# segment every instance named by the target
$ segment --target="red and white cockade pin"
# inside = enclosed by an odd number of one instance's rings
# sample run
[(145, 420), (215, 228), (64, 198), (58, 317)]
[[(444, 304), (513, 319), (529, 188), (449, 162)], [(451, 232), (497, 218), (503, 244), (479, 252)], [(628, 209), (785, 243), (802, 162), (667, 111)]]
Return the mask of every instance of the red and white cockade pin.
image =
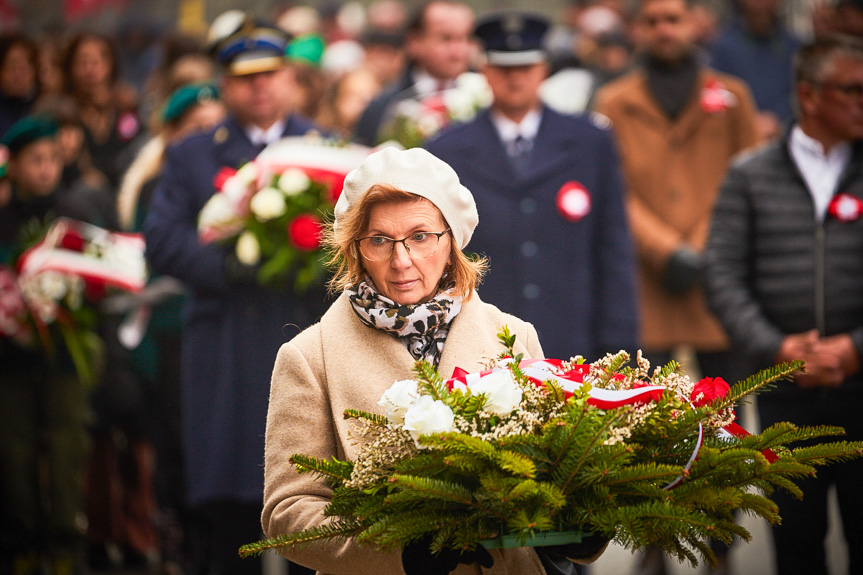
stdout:
[(703, 110), (709, 114), (714, 114), (722, 112), (731, 107), (735, 106), (737, 102), (737, 98), (733, 93), (726, 89), (723, 83), (717, 79), (713, 78), (706, 82), (701, 93), (700, 104)]
[(833, 197), (828, 207), (828, 213), (841, 222), (851, 222), (860, 218), (863, 213), (863, 200), (856, 196), (848, 193), (840, 193)]
[(556, 202), (558, 210), (564, 218), (572, 222), (576, 222), (580, 220), (590, 213), (592, 204), (590, 194), (583, 184), (574, 180), (565, 183), (560, 189), (556, 198)]

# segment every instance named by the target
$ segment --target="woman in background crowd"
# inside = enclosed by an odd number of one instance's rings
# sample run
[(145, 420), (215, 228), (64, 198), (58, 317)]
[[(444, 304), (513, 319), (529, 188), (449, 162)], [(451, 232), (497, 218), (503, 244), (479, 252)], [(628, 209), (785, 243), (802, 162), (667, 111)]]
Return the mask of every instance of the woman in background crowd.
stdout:
[(80, 118), (85, 129), (85, 142), (95, 167), (107, 177), (112, 186), (118, 186), (122, 174), (130, 162), (133, 151), (129, 148), (143, 129), (137, 113), (137, 98), (133, 89), (119, 83), (116, 52), (112, 42), (107, 36), (91, 33), (81, 33), (71, 40), (66, 50), (62, 61), (65, 83), (65, 92), (76, 98)]
[(0, 37), (0, 137), (16, 122), (28, 114), (39, 92), (39, 85), (37, 73), (38, 65), (38, 52), (36, 44), (29, 38), (21, 34), (13, 34)]

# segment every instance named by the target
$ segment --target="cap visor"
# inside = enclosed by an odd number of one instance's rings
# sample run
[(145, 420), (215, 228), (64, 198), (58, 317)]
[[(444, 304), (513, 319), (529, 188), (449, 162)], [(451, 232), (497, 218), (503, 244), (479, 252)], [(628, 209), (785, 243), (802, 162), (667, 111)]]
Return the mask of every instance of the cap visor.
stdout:
[(251, 59), (247, 60), (235, 61), (227, 68), (227, 72), (231, 75), (236, 76), (247, 75), (278, 70), (286, 65), (286, 58), (279, 56), (268, 57)]
[(505, 67), (526, 66), (546, 61), (546, 53), (542, 50), (535, 50), (516, 52), (509, 52), (488, 50), (486, 54), (488, 64), (496, 66)]

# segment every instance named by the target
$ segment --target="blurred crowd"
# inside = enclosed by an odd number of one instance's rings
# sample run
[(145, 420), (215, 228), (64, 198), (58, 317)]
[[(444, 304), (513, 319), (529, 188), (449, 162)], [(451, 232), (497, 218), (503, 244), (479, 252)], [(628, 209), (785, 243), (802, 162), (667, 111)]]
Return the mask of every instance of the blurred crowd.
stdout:
[[(180, 285), (164, 278), (152, 291), (159, 300), (147, 327), (131, 345), (119, 335), (130, 320), (123, 310), (105, 313), (99, 328), (107, 347), (102, 379), (94, 389), (77, 393), (43, 390), (31, 412), (35, 427), (23, 421), (28, 400), (9, 391), (29, 381), (32, 356), (16, 356), (11, 344), (0, 345), (0, 383), (5, 407), (0, 415), (3, 493), (0, 562), (2, 573), (85, 573), (124, 565), (165, 573), (217, 573), (197, 563), (210, 529), (188, 505), (182, 441), (181, 314), (187, 296)], [(192, 134), (214, 129), (233, 111), (224, 94), (225, 42), (250, 16), (234, 9), (215, 18), (204, 38), (171, 32), (129, 52), (121, 35), (82, 29), (44, 36), (11, 31), (0, 36), (0, 185), (0, 263), (4, 263), (23, 218), (60, 213), (111, 230), (141, 232), (164, 167), (166, 152)], [(285, 111), (310, 119), (321, 133), (371, 146), (384, 141), (396, 101), (451, 88), (462, 74), (482, 69), (483, 49), (473, 38), (475, 16), (471, 6), (443, 1), (441, 11), (411, 10), (401, 0), (374, 0), (363, 8), (354, 3), (324, 13), (309, 5), (287, 5), (269, 15), (268, 25), (286, 35), (287, 82), (280, 91)], [(733, 155), (752, 146), (778, 140), (796, 116), (793, 59), (803, 42), (787, 24), (783, 0), (735, 0), (724, 14), (716, 13), (713, 3), (692, 3), (694, 66), (705, 66), (734, 78), (725, 93), (751, 107), (752, 116), (723, 132), (708, 132), (701, 143), (732, 142), (717, 152), (705, 152), (707, 169), (664, 164), (659, 175), (680, 182), (701, 179), (704, 189), (691, 206), (681, 208), (681, 219), (712, 203)], [(569, 0), (544, 40), (549, 63), (539, 90), (545, 105), (563, 115), (582, 114), (620, 127), (617, 144), (629, 190), (648, 180), (656, 167), (635, 158), (652, 136), (627, 133), (623, 126), (631, 109), (620, 103), (621, 80), (642, 64), (646, 43), (661, 51), (663, 39), (649, 38), (637, 21), (639, 3), (622, 0)], [(639, 343), (665, 360), (689, 342), (706, 342), (698, 352), (727, 351), (728, 343), (715, 320), (698, 325), (700, 314), (709, 314), (703, 301), (676, 300), (701, 276), (706, 227), (665, 250), (677, 266), (643, 270), (642, 281), (666, 292), (649, 305), (655, 310), (666, 304), (681, 311), (693, 332), (676, 341), (648, 336)], [(863, 38), (863, 0), (840, 0), (812, 3), (810, 18), (814, 38), (839, 33)], [(687, 105), (673, 96), (685, 80), (659, 73), (655, 84), (669, 95), (659, 104), (673, 119)], [(636, 252), (657, 238), (656, 227), (641, 233), (631, 212)], [(52, 198), (50, 206), (34, 201), (19, 209), (21, 190), (36, 198)], [(649, 556), (644, 573), (663, 573), (662, 560)], [(34, 470), (16, 485), (11, 477), (34, 461)], [(48, 410), (45, 396), (56, 394), (62, 401)], [(655, 321), (660, 324), (676, 313), (672, 308)], [(17, 443), (25, 427), (33, 441)], [(659, 135), (662, 146), (676, 135), (670, 132)], [(38, 456), (54, 449), (67, 457)]]

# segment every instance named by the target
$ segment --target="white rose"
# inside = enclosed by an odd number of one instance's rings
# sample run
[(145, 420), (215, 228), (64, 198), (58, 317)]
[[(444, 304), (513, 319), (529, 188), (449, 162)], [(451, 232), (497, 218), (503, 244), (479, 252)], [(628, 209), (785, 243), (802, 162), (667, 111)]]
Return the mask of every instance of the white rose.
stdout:
[(203, 207), (199, 215), (198, 222), (198, 229), (202, 230), (229, 220), (236, 216), (232, 209), (230, 200), (222, 193), (217, 193), (212, 196)]
[(455, 81), (457, 90), (469, 94), (471, 99), (476, 107), (482, 108), (490, 106), (493, 99), (493, 95), (484, 75), (477, 73), (467, 72), (458, 76)]
[(421, 396), (413, 402), (407, 410), (404, 417), (404, 429), (409, 431), (416, 443), (420, 436), (436, 433), (454, 431), (454, 415), (451, 409), (440, 400), (435, 400), (430, 396)]
[(399, 424), (403, 424), (405, 413), (409, 406), (419, 397), (418, 386), (417, 382), (413, 380), (401, 380), (394, 383), (382, 396), (378, 404), (379, 405), (386, 408), (386, 416), (390, 423)]
[(287, 168), (279, 178), (277, 183), (279, 188), (286, 194), (290, 196), (302, 193), (308, 188), (311, 182), (306, 173), (299, 169), (295, 168)]
[(470, 384), (471, 393), (475, 395), (484, 394), (487, 399), (484, 409), (501, 416), (509, 414), (518, 407), (522, 399), (523, 391), (514, 379), (509, 370), (501, 369), (482, 377), (477, 381)]
[(253, 233), (247, 231), (242, 233), (238, 239), (235, 249), (237, 258), (242, 264), (249, 265), (255, 265), (260, 261), (261, 253), (259, 243)]
[(473, 100), (470, 94), (463, 90), (457, 89), (447, 90), (444, 94), (444, 103), (451, 117), (456, 120), (461, 121), (466, 121), (472, 118), (475, 114), (475, 108)]
[(417, 129), (422, 136), (426, 138), (433, 136), (444, 126), (444, 119), (437, 113), (428, 113), (422, 115), (417, 122)]
[(251, 185), (256, 183), (259, 173), (257, 165), (253, 162), (249, 162), (241, 167), (233, 177), (236, 178), (245, 185)]
[(67, 283), (61, 273), (52, 271), (46, 271), (41, 273), (37, 276), (38, 286), (40, 293), (50, 300), (57, 301), (61, 300), (67, 293), (68, 288)]
[(282, 192), (272, 187), (266, 187), (255, 194), (251, 199), (249, 206), (251, 212), (259, 221), (264, 222), (278, 217), (284, 214), (286, 209), (285, 199)]
[(215, 196), (223, 195), (228, 201), (228, 205), (238, 205), (242, 202), (249, 190), (251, 184), (240, 178), (235, 173), (235, 175), (225, 181), (225, 182), (220, 193)]

